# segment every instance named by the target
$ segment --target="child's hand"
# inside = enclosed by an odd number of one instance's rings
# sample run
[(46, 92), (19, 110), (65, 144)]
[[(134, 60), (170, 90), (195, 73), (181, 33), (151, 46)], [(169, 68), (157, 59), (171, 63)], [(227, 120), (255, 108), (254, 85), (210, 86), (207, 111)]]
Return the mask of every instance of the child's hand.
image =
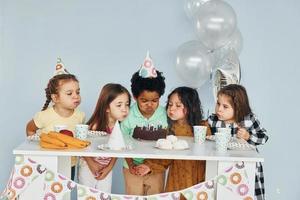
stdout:
[(150, 167), (144, 164), (140, 164), (142, 165), (139, 165), (135, 167), (136, 171), (136, 175), (143, 176), (147, 174), (151, 171)]
[(244, 128), (240, 128), (239, 126), (237, 133), (237, 137), (243, 139), (247, 141), (248, 139), (249, 141), (250, 136), (249, 132)]
[(97, 162), (95, 161), (90, 161), (88, 162), (87, 163), (89, 168), (92, 173), (95, 177), (97, 177), (101, 174), (99, 173), (103, 168), (104, 167)]
[(129, 172), (134, 175), (138, 175), (136, 173), (136, 165), (132, 164), (133, 165), (129, 165)]
[(94, 178), (98, 179), (96, 180), (101, 180), (105, 178), (109, 173), (111, 170), (111, 168), (110, 167), (106, 167), (102, 169), (98, 172), (98, 176)]

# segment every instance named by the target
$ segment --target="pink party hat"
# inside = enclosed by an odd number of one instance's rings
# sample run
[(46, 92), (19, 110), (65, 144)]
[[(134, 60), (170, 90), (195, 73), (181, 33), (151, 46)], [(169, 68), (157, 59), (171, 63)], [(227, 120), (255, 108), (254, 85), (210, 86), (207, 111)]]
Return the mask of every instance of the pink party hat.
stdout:
[(139, 76), (143, 77), (144, 78), (155, 78), (157, 77), (157, 73), (153, 63), (153, 61), (150, 56), (149, 51), (147, 51), (147, 54), (145, 59), (144, 60), (143, 64), (142, 64), (140, 69), (139, 72)]
[(54, 77), (56, 75), (65, 74), (69, 74), (69, 73), (66, 69), (63, 62), (62, 62), (61, 58), (58, 57), (57, 60), (56, 69), (54, 73)]

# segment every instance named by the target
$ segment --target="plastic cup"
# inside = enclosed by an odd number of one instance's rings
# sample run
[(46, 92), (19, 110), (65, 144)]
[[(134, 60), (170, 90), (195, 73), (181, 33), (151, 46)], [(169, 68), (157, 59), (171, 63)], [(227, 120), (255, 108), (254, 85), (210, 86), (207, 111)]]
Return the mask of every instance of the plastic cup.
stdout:
[(201, 144), (203, 144), (205, 142), (206, 136), (207, 127), (205, 126), (193, 126), (194, 139), (194, 143)]
[(84, 124), (77, 124), (75, 127), (75, 137), (79, 139), (84, 140), (87, 138), (88, 132), (88, 125)]
[(228, 138), (228, 133), (224, 132), (217, 132), (215, 133), (216, 147), (216, 151), (221, 152), (226, 152), (227, 150), (228, 145), (230, 138)]
[(226, 133), (229, 140), (230, 140), (231, 136), (231, 130), (233, 129), (229, 128), (217, 128), (217, 132), (219, 132)]

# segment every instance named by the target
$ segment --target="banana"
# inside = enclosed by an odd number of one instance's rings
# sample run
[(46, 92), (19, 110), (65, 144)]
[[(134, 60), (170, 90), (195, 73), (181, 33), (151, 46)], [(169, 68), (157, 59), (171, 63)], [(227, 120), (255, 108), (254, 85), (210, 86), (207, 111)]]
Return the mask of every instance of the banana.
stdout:
[(79, 140), (79, 139), (71, 137), (70, 136), (59, 133), (54, 132), (50, 132), (48, 133), (49, 137), (51, 137), (61, 141), (62, 142), (68, 145), (69, 145), (79, 148), (84, 148), (88, 146), (89, 144), (90, 146), (90, 142), (88, 141)]
[(47, 134), (42, 133), (40, 136), (41, 141), (43, 141), (43, 142), (52, 144), (56, 146), (62, 147), (66, 147), (67, 145), (63, 142), (57, 139), (51, 137)]
[(40, 146), (43, 148), (50, 149), (65, 149), (68, 147), (64, 147), (58, 146), (54, 144), (48, 143), (44, 141), (41, 140), (40, 142)]

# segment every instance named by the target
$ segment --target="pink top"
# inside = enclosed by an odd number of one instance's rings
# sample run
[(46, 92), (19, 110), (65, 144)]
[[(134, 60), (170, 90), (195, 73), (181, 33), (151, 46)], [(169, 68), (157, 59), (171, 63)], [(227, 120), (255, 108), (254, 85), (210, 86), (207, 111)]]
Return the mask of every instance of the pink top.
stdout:
[[(94, 160), (104, 167), (108, 166), (110, 162), (112, 159), (111, 157), (95, 157)], [(106, 131), (108, 134), (111, 134), (113, 128), (109, 129), (111, 128), (107, 128)]]

